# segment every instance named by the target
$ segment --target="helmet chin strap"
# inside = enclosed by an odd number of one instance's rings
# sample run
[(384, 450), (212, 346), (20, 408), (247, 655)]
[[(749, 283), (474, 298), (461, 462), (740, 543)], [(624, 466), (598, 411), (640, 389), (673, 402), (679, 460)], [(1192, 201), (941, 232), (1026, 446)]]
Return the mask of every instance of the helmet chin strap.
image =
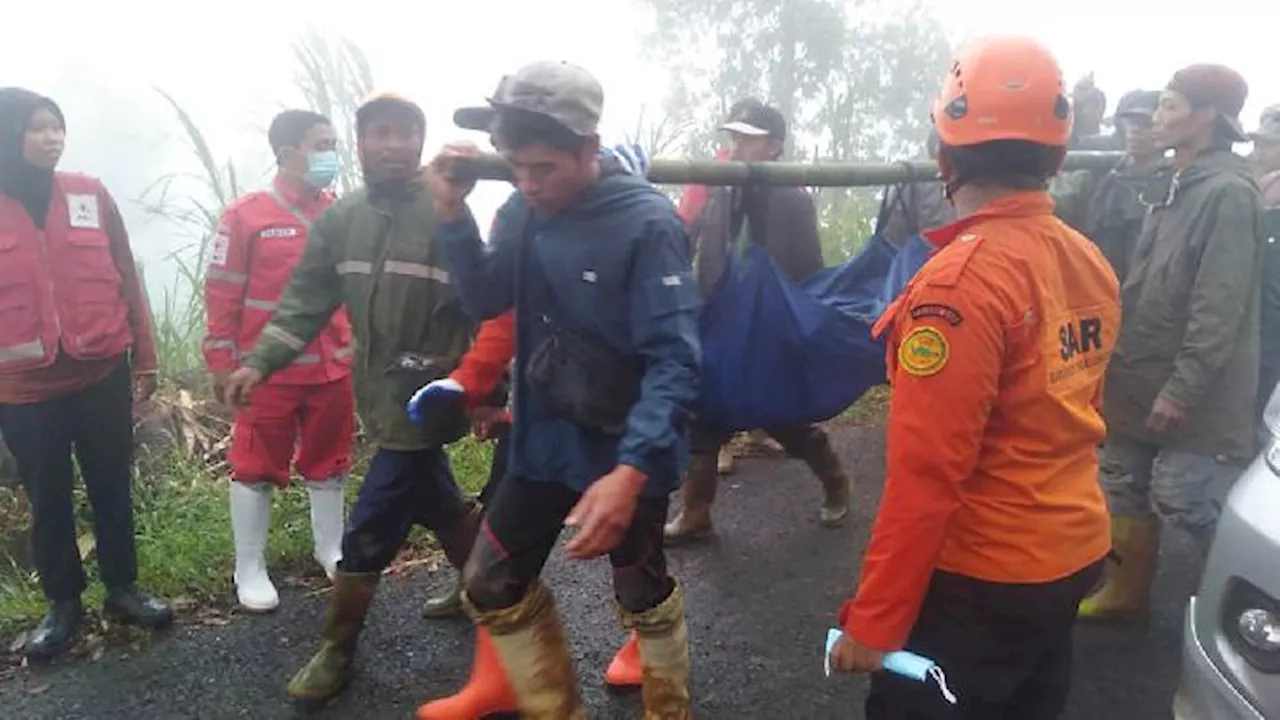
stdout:
[(942, 183), (942, 192), (943, 196), (952, 207), (955, 208), (955, 201), (954, 196), (957, 191), (967, 183), (966, 179), (957, 174), (948, 177), (945, 164), (939, 163), (939, 179)]
[(955, 204), (954, 194), (962, 185), (956, 180), (948, 181), (944, 180), (942, 186), (942, 192), (944, 197), (953, 208)]

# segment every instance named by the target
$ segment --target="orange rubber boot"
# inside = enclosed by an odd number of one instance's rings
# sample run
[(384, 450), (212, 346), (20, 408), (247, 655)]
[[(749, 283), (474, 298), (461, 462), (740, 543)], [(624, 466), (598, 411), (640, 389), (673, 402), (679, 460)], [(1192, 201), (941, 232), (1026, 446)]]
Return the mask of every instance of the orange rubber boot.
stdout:
[(637, 634), (633, 630), (626, 642), (616, 654), (607, 669), (605, 675), (606, 684), (615, 688), (634, 688), (642, 685), (642, 668)]
[(470, 680), (458, 694), (422, 705), (417, 712), (418, 720), (477, 720), (491, 714), (518, 712), (519, 708), (515, 693), (508, 681), (506, 673), (487, 630), (477, 626), (476, 650)]

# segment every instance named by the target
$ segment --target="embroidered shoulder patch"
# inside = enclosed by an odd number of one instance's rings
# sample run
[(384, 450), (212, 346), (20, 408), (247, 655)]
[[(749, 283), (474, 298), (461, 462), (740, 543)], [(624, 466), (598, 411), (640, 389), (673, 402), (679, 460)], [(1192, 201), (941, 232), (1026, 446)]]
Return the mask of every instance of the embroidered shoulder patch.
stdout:
[(937, 328), (922, 326), (911, 330), (902, 341), (898, 350), (898, 364), (905, 372), (918, 377), (928, 377), (936, 374), (944, 368), (949, 358), (949, 344), (944, 334)]
[(942, 319), (953, 327), (960, 325), (963, 321), (963, 317), (960, 312), (953, 307), (945, 304), (933, 303), (926, 303), (911, 307), (910, 318), (915, 319), (930, 318), (934, 317)]

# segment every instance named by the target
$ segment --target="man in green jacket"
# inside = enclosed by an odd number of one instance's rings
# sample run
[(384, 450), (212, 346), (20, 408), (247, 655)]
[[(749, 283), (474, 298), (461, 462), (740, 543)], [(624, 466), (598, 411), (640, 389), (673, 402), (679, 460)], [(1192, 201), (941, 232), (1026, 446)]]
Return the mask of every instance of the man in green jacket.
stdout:
[(421, 186), (419, 171), (425, 128), (424, 114), (416, 104), (397, 96), (383, 94), (366, 101), (357, 112), (357, 134), (365, 187), (342, 198), (313, 225), (306, 250), (274, 315), (252, 353), (228, 381), (227, 396), (234, 405), (251, 402), (251, 390), (273, 372), (288, 365), (344, 303), (352, 323), (356, 349), (354, 389), (364, 429), (378, 449), (371, 462), (345, 535), (319, 651), (288, 685), (288, 694), (303, 702), (325, 702), (338, 694), (350, 676), (356, 644), (382, 571), (391, 563), (414, 523), (434, 531), (451, 563), (460, 570), (467, 557), (479, 525), (478, 513), (459, 495), (443, 445), (461, 437), (468, 428), (461, 410), (435, 415), (421, 426), (411, 421), (403, 408), (416, 389), (451, 373), (469, 345), (474, 325), (461, 307), (435, 240), (436, 221), (431, 198)]
[(1246, 140), (1238, 118), (1248, 89), (1240, 74), (1220, 65), (1193, 65), (1178, 72), (1163, 92), (1153, 122), (1158, 146), (1174, 150), (1173, 173), (1166, 192), (1154, 195), (1121, 292), (1124, 322), (1109, 369), (1103, 404), (1109, 429), (1100, 476), (1110, 501), (1114, 549), (1120, 560), (1099, 592), (1080, 605), (1082, 617), (1112, 618), (1144, 613), (1155, 566), (1162, 522), (1187, 530), (1204, 552), (1209, 548), (1219, 512), (1208, 491), (1217, 478), (1231, 478), (1254, 451), (1253, 412), (1259, 367), (1259, 309), (1263, 202), (1248, 161), (1232, 152), (1232, 144)]

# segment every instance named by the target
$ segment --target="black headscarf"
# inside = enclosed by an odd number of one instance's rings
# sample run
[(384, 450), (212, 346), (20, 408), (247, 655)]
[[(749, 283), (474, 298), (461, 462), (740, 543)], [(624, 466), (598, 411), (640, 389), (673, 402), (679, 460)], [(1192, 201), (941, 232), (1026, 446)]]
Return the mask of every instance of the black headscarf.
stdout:
[(43, 227), (48, 212), (53, 183), (53, 171), (36, 167), (28, 163), (23, 156), (25, 137), (30, 121), (37, 111), (43, 108), (53, 113), (65, 129), (65, 120), (61, 110), (53, 100), (22, 88), (0, 88), (0, 193), (10, 196), (23, 205), (37, 227)]

